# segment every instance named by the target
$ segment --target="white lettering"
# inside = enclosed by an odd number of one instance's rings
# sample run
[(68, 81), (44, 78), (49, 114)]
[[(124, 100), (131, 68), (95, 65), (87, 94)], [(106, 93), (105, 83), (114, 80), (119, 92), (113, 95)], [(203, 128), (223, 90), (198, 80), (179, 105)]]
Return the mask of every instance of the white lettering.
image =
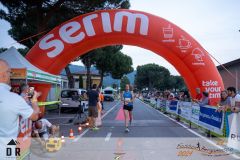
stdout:
[(87, 16), (83, 18), (83, 21), (84, 27), (88, 36), (92, 36), (96, 35), (92, 22), (92, 20), (98, 17), (98, 15), (97, 14), (93, 14), (88, 16)]
[(221, 94), (219, 93), (209, 93), (209, 98), (220, 98), (221, 96)]
[[(98, 14), (92, 14), (83, 18), (82, 21), (85, 31), (81, 31), (81, 25), (79, 22), (75, 21), (69, 22), (60, 27), (59, 32), (60, 39), (54, 38), (55, 34), (50, 34), (46, 36), (41, 40), (39, 44), (39, 48), (43, 50), (51, 49), (53, 49), (46, 53), (49, 58), (53, 58), (59, 55), (64, 49), (64, 43), (73, 44), (77, 43), (81, 41), (87, 36), (94, 36), (96, 35), (95, 30), (93, 24), (93, 20), (97, 18), (98, 18)], [(113, 30), (119, 32), (121, 32), (124, 25), (123, 24), (123, 18), (126, 17), (127, 19), (127, 26), (126, 31), (129, 33), (134, 33), (136, 29), (137, 18), (138, 19), (140, 20), (140, 29), (139, 33), (142, 35), (147, 35), (148, 33), (149, 21), (148, 16), (138, 13), (133, 13), (125, 11), (120, 11), (115, 14), (114, 20), (114, 24), (113, 25), (110, 18), (110, 14), (106, 12), (102, 12), (101, 15), (102, 25), (104, 34), (105, 33), (111, 33), (112, 31), (112, 24), (113, 26)]]
[(59, 30), (59, 34), (63, 41), (67, 42), (65, 43), (73, 44), (79, 42), (85, 38), (85, 36), (84, 32), (80, 32), (78, 35), (74, 36), (71, 36), (77, 31), (81, 29), (81, 27), (80, 23), (79, 23), (75, 21), (71, 22), (70, 22), (62, 26)]
[(136, 14), (124, 11), (120, 11), (122, 12), (117, 12), (115, 16), (114, 23), (114, 31), (116, 31), (121, 32), (122, 30), (123, 22), (123, 18), (125, 15), (128, 19), (127, 28), (127, 32), (130, 33), (134, 33), (135, 31), (135, 27), (137, 18), (139, 18), (141, 20), (140, 29), (140, 34), (143, 35), (147, 35), (148, 33), (149, 20), (147, 16), (143, 14)]
[(63, 42), (57, 39), (52, 40), (50, 42), (50, 38), (51, 39), (54, 37), (54, 34), (50, 34), (48, 35), (41, 40), (39, 44), (39, 48), (43, 50), (48, 50), (46, 49), (55, 48), (51, 51), (47, 52), (47, 56), (50, 58), (56, 57), (58, 55), (63, 51), (64, 47), (64, 46)]
[(206, 91), (209, 92), (221, 92), (221, 87), (209, 87), (205, 88)]
[(218, 81), (208, 80), (210, 81), (202, 81), (202, 85), (205, 86), (218, 86)]
[(101, 12), (102, 21), (103, 29), (105, 33), (109, 33), (112, 32), (111, 24), (110, 20), (110, 16), (109, 13), (105, 12), (103, 12), (102, 14)]

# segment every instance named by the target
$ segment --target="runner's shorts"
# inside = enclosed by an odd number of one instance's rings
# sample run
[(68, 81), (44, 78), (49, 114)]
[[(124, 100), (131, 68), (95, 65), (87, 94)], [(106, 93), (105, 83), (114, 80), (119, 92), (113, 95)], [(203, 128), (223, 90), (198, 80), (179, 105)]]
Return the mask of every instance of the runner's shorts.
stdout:
[(88, 109), (88, 116), (91, 117), (97, 118), (98, 116), (98, 111), (96, 106), (89, 106)]
[(133, 106), (132, 105), (130, 106), (124, 105), (123, 108), (125, 110), (132, 111), (133, 110)]

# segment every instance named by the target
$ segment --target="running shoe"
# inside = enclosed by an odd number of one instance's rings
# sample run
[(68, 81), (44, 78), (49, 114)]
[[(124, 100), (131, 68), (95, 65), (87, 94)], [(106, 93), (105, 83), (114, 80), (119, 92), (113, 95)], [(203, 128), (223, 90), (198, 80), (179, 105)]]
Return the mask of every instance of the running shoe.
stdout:
[(126, 127), (125, 131), (127, 134), (130, 130), (129, 131), (128, 127)]
[(94, 131), (98, 131), (100, 129), (97, 127), (93, 127), (92, 130)]

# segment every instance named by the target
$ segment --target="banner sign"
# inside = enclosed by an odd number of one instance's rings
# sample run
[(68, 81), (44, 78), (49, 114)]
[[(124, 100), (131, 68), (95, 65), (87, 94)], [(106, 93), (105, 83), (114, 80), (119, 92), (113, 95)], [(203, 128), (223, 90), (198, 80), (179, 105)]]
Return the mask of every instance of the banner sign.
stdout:
[(178, 101), (167, 101), (166, 105), (167, 103), (166, 107), (167, 105), (167, 112), (174, 113), (172, 114), (177, 114), (177, 109)]
[(178, 113), (180, 116), (188, 120), (191, 120), (192, 104), (191, 102), (187, 102), (179, 101), (178, 106), (178, 111), (179, 109)]
[(216, 112), (216, 107), (206, 106), (200, 106), (199, 121), (199, 125), (209, 130), (219, 134), (221, 135), (223, 134), (222, 131), (224, 118), (223, 115), (225, 115), (221, 112)]
[(17, 145), (20, 149), (20, 157), (17, 158), (19, 159), (23, 159), (28, 155), (30, 154), (31, 137), (32, 127), (32, 121), (29, 119), (24, 119), (20, 117), (19, 120), (19, 134), (17, 139), (18, 143), (18, 145)]
[[(201, 106), (197, 103), (178, 101), (165, 101), (165, 103), (163, 103), (163, 101), (160, 102), (162, 108), (163, 107), (165, 106), (163, 104), (166, 104), (166, 110), (168, 113), (177, 114), (183, 118), (192, 122), (204, 128), (220, 135), (223, 135), (224, 116), (223, 112), (216, 112), (216, 107), (210, 106)], [(229, 123), (230, 124), (234, 125), (232, 118), (228, 119)], [(236, 134), (234, 132), (234, 135), (238, 135), (240, 134), (240, 127), (239, 127), (238, 128), (239, 132), (237, 130)], [(238, 127), (239, 125), (240, 119), (240, 114), (239, 116)], [(230, 133), (232, 129), (228, 129)], [(238, 139), (240, 140), (240, 135)], [(235, 125), (235, 129), (236, 127), (237, 125)]]
[(12, 73), (10, 78), (13, 79), (26, 79), (27, 73), (27, 72), (26, 68), (21, 69), (13, 68), (11, 70)]
[(192, 122), (196, 124), (200, 123), (199, 122), (199, 120), (200, 106), (196, 103), (192, 103), (191, 119), (191, 123)]
[(228, 121), (229, 131), (228, 142), (227, 146), (235, 149), (239, 151), (240, 151), (240, 124), (239, 126), (240, 120), (240, 113), (231, 113), (233, 114), (228, 114)]

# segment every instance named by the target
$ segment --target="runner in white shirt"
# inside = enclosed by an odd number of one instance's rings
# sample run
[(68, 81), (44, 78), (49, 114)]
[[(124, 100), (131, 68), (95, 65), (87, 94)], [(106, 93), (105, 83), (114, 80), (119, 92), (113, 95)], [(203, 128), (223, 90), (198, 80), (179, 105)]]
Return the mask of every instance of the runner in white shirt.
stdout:
[(39, 109), (37, 103), (37, 99), (39, 94), (36, 91), (32, 100), (33, 108), (26, 103), (24, 99), (20, 96), (14, 93), (10, 92), (11, 87), (10, 86), (10, 80), (11, 70), (9, 66), (6, 61), (0, 59), (0, 123), (0, 159), (4, 159), (5, 158), (2, 156), (6, 156), (6, 146), (9, 140), (13, 139), (16, 140), (18, 134), (19, 128), (19, 116), (26, 119), (28, 118), (32, 120), (37, 120), (38, 118)]

